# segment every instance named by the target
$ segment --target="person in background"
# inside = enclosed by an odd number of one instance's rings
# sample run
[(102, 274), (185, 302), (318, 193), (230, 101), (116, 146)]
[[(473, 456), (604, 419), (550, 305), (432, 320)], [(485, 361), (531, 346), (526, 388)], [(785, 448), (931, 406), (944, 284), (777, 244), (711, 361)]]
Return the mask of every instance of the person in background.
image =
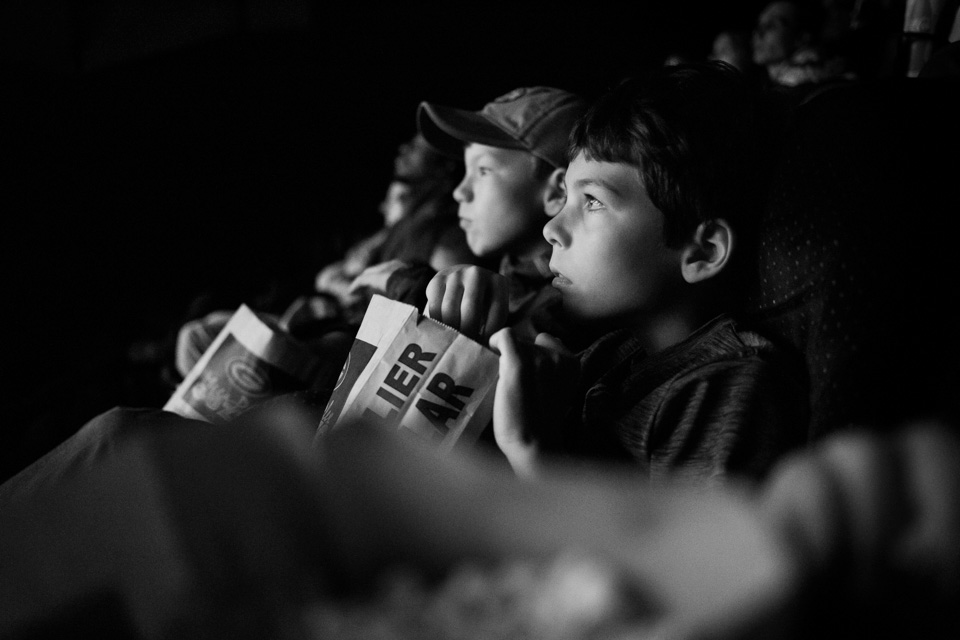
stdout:
[(712, 43), (707, 59), (726, 62), (748, 76), (759, 80), (759, 74), (761, 70), (753, 60), (753, 54), (750, 32), (734, 29), (726, 29), (717, 33)]
[(758, 16), (752, 39), (753, 62), (764, 69), (771, 85), (775, 88), (802, 92), (829, 82), (856, 79), (856, 75), (848, 59), (838, 54), (822, 36), (825, 16), (822, 5), (816, 0), (774, 0), (763, 7)]
[(745, 32), (732, 30), (725, 30), (718, 33), (713, 40), (709, 59), (723, 61), (744, 72), (753, 62), (753, 56), (749, 36)]
[[(460, 169), (457, 161), (437, 152), (416, 134), (398, 148), (392, 177), (380, 207), (383, 225), (379, 230), (350, 246), (343, 259), (325, 266), (316, 276), (315, 291), (296, 298), (281, 315), (273, 319), (281, 329), (310, 344), (328, 346), (331, 335), (339, 335), (338, 344), (349, 344), (370, 299), (364, 291), (351, 288), (354, 278), (371, 265), (392, 260), (400, 260), (442, 268), (455, 264), (476, 262), (457, 223), (456, 212), (450, 195)], [(186, 376), (232, 315), (233, 310), (217, 310), (183, 324), (178, 331), (175, 353), (175, 366), (180, 376)]]
[(335, 295), (346, 309), (357, 303), (356, 289), (351, 290), (352, 281), (365, 269), (375, 264), (395, 259), (428, 264), (438, 269), (461, 262), (472, 262), (473, 258), (463, 233), (458, 227), (455, 209), (451, 194), (462, 167), (459, 161), (438, 152), (418, 133), (401, 147), (395, 161), (394, 174), (380, 207), (384, 222), (383, 228), (351, 247), (344, 259), (327, 266), (318, 273), (315, 285), (317, 292)]

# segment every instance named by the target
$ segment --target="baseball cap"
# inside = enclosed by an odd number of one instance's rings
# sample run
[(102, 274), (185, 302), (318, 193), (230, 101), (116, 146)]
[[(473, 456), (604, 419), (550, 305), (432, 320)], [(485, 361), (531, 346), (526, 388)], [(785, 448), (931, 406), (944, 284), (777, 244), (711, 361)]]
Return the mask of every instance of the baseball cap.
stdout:
[(585, 110), (585, 102), (579, 96), (560, 89), (542, 86), (517, 88), (486, 104), (479, 112), (425, 102), (419, 105), (417, 113), (418, 128), (428, 143), (445, 153), (461, 158), (464, 143), (477, 143), (495, 147), (528, 151), (556, 167), (566, 167), (568, 136), (576, 120)]

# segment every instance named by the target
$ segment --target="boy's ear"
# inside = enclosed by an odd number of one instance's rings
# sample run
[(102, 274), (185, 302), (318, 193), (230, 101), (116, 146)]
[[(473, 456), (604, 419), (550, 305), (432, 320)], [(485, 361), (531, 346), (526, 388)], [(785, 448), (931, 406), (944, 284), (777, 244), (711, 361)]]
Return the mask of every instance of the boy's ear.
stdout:
[(559, 213), (566, 201), (566, 195), (564, 185), (565, 169), (557, 168), (548, 177), (543, 194), (545, 212), (548, 216), (552, 217)]
[(714, 219), (702, 223), (698, 226), (691, 241), (683, 248), (681, 258), (681, 268), (684, 279), (689, 283), (701, 282), (719, 274), (729, 261), (735, 244), (733, 230), (727, 221), (723, 219)]

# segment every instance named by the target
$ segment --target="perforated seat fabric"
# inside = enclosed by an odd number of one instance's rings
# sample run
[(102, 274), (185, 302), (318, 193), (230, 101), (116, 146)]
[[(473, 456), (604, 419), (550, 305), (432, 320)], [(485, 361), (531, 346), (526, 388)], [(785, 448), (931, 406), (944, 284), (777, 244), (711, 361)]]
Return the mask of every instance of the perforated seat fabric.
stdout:
[(958, 153), (960, 106), (956, 84), (930, 80), (901, 79), (836, 86), (799, 105), (773, 183), (759, 238), (759, 262), (749, 304), (754, 322), (765, 332), (803, 352), (810, 377), (812, 438), (853, 423), (884, 429), (898, 424), (905, 419), (930, 414), (956, 416), (960, 390), (958, 325), (957, 245), (960, 214)]

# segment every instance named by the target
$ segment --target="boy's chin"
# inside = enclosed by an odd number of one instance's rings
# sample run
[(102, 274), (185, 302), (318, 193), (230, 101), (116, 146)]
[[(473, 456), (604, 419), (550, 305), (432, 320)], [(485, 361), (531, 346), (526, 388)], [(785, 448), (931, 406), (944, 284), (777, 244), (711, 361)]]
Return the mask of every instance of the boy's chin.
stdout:
[(592, 310), (577, 307), (564, 298), (555, 309), (556, 315), (563, 324), (571, 329), (576, 331), (586, 338), (594, 338), (606, 332), (624, 325), (623, 321), (605, 316)]
[(570, 304), (566, 300), (562, 300), (555, 308), (555, 312), (559, 319), (567, 326), (583, 331), (590, 332), (603, 324), (603, 323), (589, 313)]
[(468, 237), (467, 243), (468, 247), (473, 255), (479, 258), (489, 258), (495, 253), (489, 246), (477, 240), (472, 240)]

